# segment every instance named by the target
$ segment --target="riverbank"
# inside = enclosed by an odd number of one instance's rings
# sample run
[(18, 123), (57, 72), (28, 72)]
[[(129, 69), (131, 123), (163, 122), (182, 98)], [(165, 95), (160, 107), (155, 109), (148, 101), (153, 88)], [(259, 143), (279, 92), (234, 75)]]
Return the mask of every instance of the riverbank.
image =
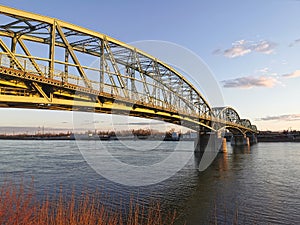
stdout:
[[(118, 140), (150, 140), (173, 141), (180, 141), (178, 140), (192, 141), (196, 139), (196, 136), (188, 136), (179, 134), (178, 136), (172, 135), (167, 135), (169, 134), (163, 135), (162, 134), (156, 135), (116, 135), (87, 133), (83, 134), (63, 133), (55, 134), (50, 133), (46, 134), (36, 134), (32, 135), (24, 134), (8, 135), (0, 134), (0, 140), (60, 140), (102, 140), (106, 141), (111, 140), (109, 141)], [(271, 132), (260, 132), (257, 136), (258, 142), (300, 142), (300, 133), (298, 132), (293, 133)], [(227, 133), (225, 136), (228, 142), (231, 138), (231, 134)]]
[(112, 140), (110, 141), (117, 140), (154, 140), (173, 141), (178, 141), (180, 138), (180, 136), (160, 135), (131, 135), (125, 136), (127, 135), (121, 136), (114, 135), (88, 134), (90, 133), (84, 134), (70, 134), (66, 133), (68, 134), (42, 134), (28, 135), (24, 134), (12, 135), (0, 135), (0, 139), (7, 140)]
[(300, 133), (296, 131), (290, 132), (267, 132), (261, 131), (257, 136), (258, 142), (300, 142)]
[(159, 203), (150, 203), (147, 208), (132, 200), (125, 213), (121, 206), (116, 210), (106, 205), (101, 203), (103, 197), (102, 193), (96, 192), (93, 194), (88, 194), (83, 191), (81, 195), (77, 197), (74, 192), (69, 196), (64, 196), (61, 189), (59, 196), (49, 196), (42, 200), (36, 200), (35, 191), (33, 181), (31, 185), (21, 183), (17, 185), (6, 181), (0, 188), (0, 224), (11, 224), (50, 225), (80, 225), (84, 224), (95, 225), (138, 225), (142, 224), (149, 225), (155, 224), (160, 225), (173, 225), (175, 220), (175, 211), (171, 213), (163, 213), (161, 212)]

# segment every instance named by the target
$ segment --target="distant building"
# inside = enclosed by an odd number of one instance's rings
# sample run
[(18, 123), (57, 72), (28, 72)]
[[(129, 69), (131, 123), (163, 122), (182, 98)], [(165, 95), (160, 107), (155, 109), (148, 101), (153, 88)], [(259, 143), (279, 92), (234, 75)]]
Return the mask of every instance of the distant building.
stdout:
[(178, 140), (179, 138), (179, 137), (178, 133), (174, 132), (172, 134), (172, 140)]
[(195, 139), (197, 138), (197, 133), (195, 132), (190, 132), (183, 134), (182, 137), (184, 140)]

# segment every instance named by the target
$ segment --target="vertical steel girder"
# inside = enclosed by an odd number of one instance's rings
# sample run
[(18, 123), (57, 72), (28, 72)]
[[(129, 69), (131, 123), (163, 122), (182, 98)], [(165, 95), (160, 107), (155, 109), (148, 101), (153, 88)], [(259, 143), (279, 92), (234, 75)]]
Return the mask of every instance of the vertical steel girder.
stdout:
[(54, 70), (55, 51), (56, 32), (56, 23), (54, 22), (50, 27), (50, 35), (49, 52), (49, 68), (48, 73), (50, 78), (53, 78)]

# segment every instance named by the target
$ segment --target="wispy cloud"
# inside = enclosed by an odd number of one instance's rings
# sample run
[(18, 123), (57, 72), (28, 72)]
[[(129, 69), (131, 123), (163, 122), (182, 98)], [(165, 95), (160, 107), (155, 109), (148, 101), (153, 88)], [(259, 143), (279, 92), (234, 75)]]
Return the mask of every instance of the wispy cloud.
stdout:
[[(258, 76), (247, 76), (230, 79), (221, 81), (221, 84), (222, 82), (224, 88), (234, 88), (249, 89), (255, 87), (262, 87), (271, 88), (278, 84), (284, 84), (283, 79), (288, 79), (293, 78), (300, 77), (300, 70), (296, 70), (293, 72), (286, 74), (279, 75), (276, 73), (269, 73), (269, 69), (268, 68), (264, 68), (255, 72), (260, 72), (264, 75)], [(265, 75), (268, 73), (270, 75)]]
[(241, 41), (237, 41), (231, 45), (234, 45), (231, 48), (224, 50), (224, 56), (229, 58), (233, 58), (245, 55), (251, 52), (252, 50), (247, 45), (247, 41), (243, 40), (239, 40)]
[(114, 123), (114, 125), (161, 125), (165, 124), (164, 122), (160, 122), (160, 121), (155, 122), (151, 121), (153, 122), (136, 122), (120, 123)]
[(270, 54), (274, 52), (277, 44), (273, 42), (265, 40), (262, 40), (258, 42), (249, 41), (243, 40), (238, 40), (240, 41), (235, 41), (232, 45), (232, 47), (224, 50), (220, 49), (220, 48), (213, 51), (212, 53), (215, 55), (222, 55), (229, 58), (234, 58), (238, 57), (243, 56), (252, 52), (256, 52), (266, 54)]
[(224, 88), (236, 88), (249, 89), (255, 87), (265, 87), (270, 88), (274, 86), (278, 83), (279, 83), (278, 79), (276, 77), (264, 76), (255, 77), (253, 76), (245, 76), (247, 77), (234, 78), (236, 79), (223, 80), (222, 83)]
[(300, 114), (287, 114), (285, 115), (271, 116), (261, 117), (263, 118), (258, 118), (255, 120), (260, 121), (296, 121), (300, 120)]
[(256, 72), (262, 73), (265, 74), (269, 72), (269, 68), (266, 67), (261, 69), (256, 70)]
[(276, 45), (275, 43), (268, 41), (264, 40), (257, 43), (255, 43), (251, 46), (253, 47), (253, 51), (259, 52), (265, 54), (272, 54), (274, 52)]
[(214, 55), (222, 55), (223, 54), (223, 50), (220, 48), (216, 49), (211, 53)]
[(293, 78), (300, 77), (300, 70), (297, 70), (291, 73), (282, 75), (282, 77), (287, 78)]
[(289, 47), (292, 47), (298, 44), (300, 44), (300, 39), (298, 39), (294, 40), (291, 44), (290, 42)]

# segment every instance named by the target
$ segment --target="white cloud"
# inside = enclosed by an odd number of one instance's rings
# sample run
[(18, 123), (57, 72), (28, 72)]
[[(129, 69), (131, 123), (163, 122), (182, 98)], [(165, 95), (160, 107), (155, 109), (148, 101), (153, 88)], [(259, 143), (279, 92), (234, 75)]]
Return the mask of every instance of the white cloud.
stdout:
[(272, 42), (268, 41), (264, 41), (266, 40), (262, 41), (258, 42), (260, 43), (253, 44), (253, 51), (254, 51), (266, 54), (270, 54), (274, 52), (276, 44)]
[(269, 72), (269, 68), (266, 67), (258, 70), (256, 71), (264, 74), (268, 72)]
[(274, 53), (275, 48), (276, 44), (270, 41), (264, 40), (257, 42), (242, 40), (238, 40), (233, 43), (231, 48), (225, 49), (226, 50), (216, 49), (213, 53), (213, 54), (220, 55), (222, 55), (229, 58), (233, 58), (243, 56), (252, 52), (262, 53), (265, 54), (269, 54)]
[(227, 48), (224, 52), (224, 56), (229, 58), (233, 58), (245, 55), (251, 52), (251, 50), (246, 48), (245, 46), (241, 45), (239, 46), (233, 46), (232, 48), (228, 49)]
[(255, 120), (260, 121), (270, 121), (274, 120), (279, 121), (295, 121), (300, 120), (300, 114), (287, 114), (285, 115), (271, 116), (267, 116), (262, 118), (258, 118)]
[(293, 78), (300, 77), (300, 70), (297, 70), (291, 73), (282, 75), (282, 77), (287, 78)]
[(247, 41), (242, 39), (243, 40), (236, 41), (235, 43), (239, 45), (244, 45), (248, 42)]
[(225, 88), (238, 88), (247, 89), (255, 87), (265, 87), (270, 88), (274, 86), (280, 82), (275, 77), (265, 76), (256, 77), (252, 76), (246, 76), (248, 77), (243, 77), (232, 79), (222, 81), (224, 89)]
[(285, 86), (283, 80), (284, 82), (283, 78), (288, 79), (293, 78), (300, 77), (300, 70), (295, 70), (294, 72), (286, 74), (280, 75), (276, 73), (270, 73), (269, 68), (268, 69), (267, 67), (262, 69), (254, 71), (258, 72), (263, 74), (260, 76), (247, 76), (230, 79), (221, 81), (221, 84), (222, 82), (224, 88), (234, 88), (249, 89), (255, 87), (264, 87), (269, 88), (273, 87), (278, 84), (279, 84), (284, 87)]
[[(281, 82), (283, 78), (287, 78), (285, 79), (300, 77), (300, 70), (295, 70), (294, 72), (287, 74), (279, 75), (276, 73), (269, 73), (269, 69), (268, 68), (264, 68), (256, 71), (262, 73), (265, 75), (257, 76), (249, 76), (239, 77), (234, 79), (230, 79), (221, 81), (221, 84), (222, 82), (224, 88), (234, 88), (249, 89), (255, 87), (262, 87), (271, 88), (278, 84), (280, 84), (283, 86), (285, 86), (283, 82)], [(268, 73), (268, 75), (264, 74)]]

